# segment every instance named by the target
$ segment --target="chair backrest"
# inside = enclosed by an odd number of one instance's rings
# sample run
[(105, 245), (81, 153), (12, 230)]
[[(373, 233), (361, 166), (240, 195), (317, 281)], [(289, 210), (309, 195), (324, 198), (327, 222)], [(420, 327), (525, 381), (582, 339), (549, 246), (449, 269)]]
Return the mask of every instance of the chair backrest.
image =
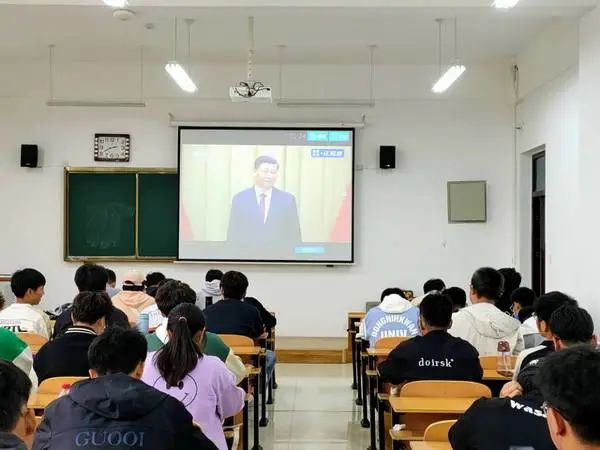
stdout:
[(25, 332), (20, 333), (16, 333), (18, 337), (28, 344), (31, 347), (36, 346), (34, 347), (39, 347), (43, 345), (48, 342), (48, 339), (43, 336), (33, 333)]
[(429, 380), (431, 381), (415, 381), (405, 384), (401, 389), (400, 396), (415, 397), (457, 397), (461, 398), (470, 397), (482, 397), (491, 398), (491, 393), (490, 388), (482, 384), (473, 382), (465, 381)]
[(401, 343), (411, 338), (409, 337), (389, 337), (385, 338), (381, 338), (375, 342), (375, 348), (388, 349), (393, 349), (397, 347)]
[[(479, 357), (481, 365), (484, 370), (496, 370), (497, 368), (497, 356), (491, 355), (487, 356), (481, 356)], [(514, 368), (516, 364), (517, 357), (513, 356), (511, 356), (511, 367)]]
[(83, 377), (53, 377), (55, 378), (50, 378), (43, 381), (40, 384), (38, 388), (38, 394), (59, 394), (64, 384), (68, 384), (72, 385), (79, 381), (85, 380), (89, 378)]
[(227, 346), (232, 347), (254, 347), (255, 345), (254, 340), (246, 336), (238, 335), (224, 334), (220, 334), (219, 337), (224, 341)]
[(424, 441), (435, 442), (449, 442), (448, 435), (450, 429), (456, 422), (456, 420), (446, 420), (433, 423), (426, 428), (424, 435)]

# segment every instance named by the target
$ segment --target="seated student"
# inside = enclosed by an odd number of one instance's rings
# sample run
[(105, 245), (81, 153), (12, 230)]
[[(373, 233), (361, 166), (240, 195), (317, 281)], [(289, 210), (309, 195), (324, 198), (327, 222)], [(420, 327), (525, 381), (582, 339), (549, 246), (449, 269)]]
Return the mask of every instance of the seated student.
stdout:
[[(552, 338), (553, 348), (557, 351), (576, 345), (585, 344), (596, 346), (597, 342), (594, 332), (594, 324), (592, 319), (587, 311), (574, 305), (566, 304), (554, 311), (549, 322), (549, 327)], [(539, 358), (531, 360), (525, 365), (521, 367), (516, 380), (505, 384), (500, 394), (501, 397), (513, 397), (519, 395), (524, 395), (530, 397), (542, 397), (536, 384), (536, 377), (542, 363), (547, 355), (552, 353), (544, 353)]]
[(204, 309), (221, 299), (222, 299), (221, 292), (221, 281), (223, 276), (223, 272), (217, 269), (212, 269), (207, 271), (205, 278), (205, 283), (200, 292), (198, 292), (198, 306)]
[(89, 373), (88, 349), (95, 337), (104, 331), (107, 317), (112, 312), (112, 305), (108, 296), (105, 292), (82, 292), (75, 297), (71, 311), (73, 324), (65, 333), (54, 340), (47, 342), (38, 352), (34, 361), (34, 368), (40, 382), (48, 378), (63, 376), (76, 376), (87, 377)]
[(180, 402), (144, 383), (141, 379), (147, 354), (147, 345), (144, 336), (135, 330), (111, 327), (94, 340), (88, 351), (91, 380), (82, 381), (73, 385), (68, 395), (58, 398), (46, 408), (43, 420), (36, 432), (33, 450), (49, 450), (115, 448), (133, 448), (147, 450), (216, 450), (215, 446), (194, 424), (191, 416)]
[(466, 292), (462, 288), (458, 287), (451, 287), (443, 290), (442, 293), (449, 296), (452, 301), (453, 307), (453, 312), (457, 312), (462, 308), (466, 307)]
[(462, 339), (451, 336), (447, 331), (452, 322), (452, 302), (447, 295), (436, 293), (431, 293), (422, 300), (420, 307), (419, 327), (422, 334), (400, 344), (391, 352), (387, 359), (379, 367), (379, 372), (383, 381), (398, 385), (406, 382), (418, 380), (452, 380), (481, 381), (483, 374), (477, 351), (472, 345)]
[(204, 312), (206, 317), (207, 330), (217, 334), (230, 334), (247, 336), (253, 339), (265, 338), (267, 334), (257, 309), (249, 304), (242, 301), (246, 295), (246, 292), (249, 284), (247, 278), (243, 273), (235, 271), (230, 271), (225, 273), (221, 281), (221, 286), (222, 294), (224, 299), (206, 308)]
[(106, 291), (110, 298), (111, 298), (121, 291), (120, 290), (120, 289), (116, 287), (116, 275), (114, 271), (108, 268), (106, 268), (108, 279)]
[(423, 286), (423, 295), (416, 298), (412, 300), (413, 306), (419, 306), (425, 296), (432, 292), (439, 292), (443, 291), (446, 287), (444, 282), (442, 279), (438, 279), (434, 278), (435, 279), (430, 279), (425, 282)]
[(35, 417), (33, 411), (27, 407), (27, 404), (32, 386), (30, 381), (24, 373), (12, 363), (4, 361), (0, 361), (0, 448), (12, 450), (27, 450), (29, 447), (26, 443), (30, 441), (36, 427)]
[(205, 328), (205, 320), (202, 311), (194, 304), (184, 303), (173, 308), (169, 314), (167, 328), (170, 340), (155, 353), (148, 353), (142, 380), (160, 391), (170, 395), (181, 402), (199, 425), (207, 437), (215, 443), (219, 450), (228, 450), (222, 426), (223, 420), (236, 414), (243, 409), (245, 392), (237, 386), (235, 377), (217, 357), (202, 354), (201, 345)]
[(552, 339), (552, 334), (549, 327), (549, 323), (552, 315), (556, 310), (565, 305), (577, 306), (577, 301), (561, 292), (554, 291), (543, 295), (536, 301), (534, 308), (537, 326), (540, 334), (544, 340), (540, 345), (523, 351), (519, 356), (516, 363), (513, 380), (517, 380), (518, 375), (522, 367), (526, 366), (532, 361), (541, 358), (554, 351), (554, 347)]
[(449, 431), (449, 439), (453, 450), (508, 450), (512, 449), (535, 450), (554, 450), (545, 417), (541, 400), (522, 397), (511, 398), (482, 398), (474, 402)]
[(501, 274), (493, 268), (480, 268), (473, 275), (471, 281), (470, 297), (472, 305), (464, 308), (453, 315), (453, 324), (448, 333), (464, 339), (472, 344), (478, 351), (481, 356), (488, 355), (496, 355), (498, 342), (507, 341), (513, 354), (519, 354), (523, 348), (523, 340), (520, 330), (520, 322), (495, 307), (494, 303), (500, 297), (503, 287), (503, 279)]
[(582, 346), (578, 345), (555, 353), (547, 357), (539, 371), (537, 383), (545, 400), (544, 407), (552, 440), (558, 450), (600, 450), (600, 427), (598, 427), (598, 417), (600, 417), (600, 382), (600, 352), (590, 346)]
[[(245, 297), (249, 283), (246, 277), (242, 272), (230, 271), (223, 275), (221, 282), (221, 290), (223, 299), (206, 308), (204, 312), (208, 331), (218, 334), (229, 334), (246, 336), (256, 340), (266, 338), (268, 334), (261, 319), (259, 311), (251, 305), (242, 301)], [(273, 352), (267, 352), (266, 361), (267, 378), (270, 379), (275, 365), (275, 356)]]
[(512, 307), (513, 303), (511, 297), (512, 293), (518, 288), (519, 288), (522, 280), (521, 274), (513, 268), (502, 268), (497, 271), (503, 276), (504, 282), (503, 293), (496, 302), (496, 307), (507, 314), (512, 314)]
[[(169, 335), (167, 329), (168, 316), (172, 309), (178, 305), (184, 303), (195, 304), (196, 299), (196, 295), (189, 285), (176, 280), (169, 280), (160, 285), (156, 295), (156, 303), (163, 317), (161, 324), (154, 333), (150, 333), (145, 336), (148, 343), (148, 351), (153, 352), (158, 350), (169, 341)], [(202, 349), (204, 354), (215, 356), (222, 360), (230, 371), (235, 375), (238, 383), (246, 377), (246, 370), (244, 364), (223, 341), (216, 333), (205, 332), (203, 345)]]
[(149, 328), (154, 329), (159, 326), (162, 320), (162, 316), (156, 305), (154, 298), (144, 292), (144, 278), (140, 271), (133, 270), (126, 273), (123, 279), (122, 291), (120, 292), (111, 299), (115, 307), (121, 310), (127, 315), (130, 325), (137, 325), (140, 314), (144, 313), (149, 315)]
[(152, 297), (155, 298), (160, 283), (166, 279), (165, 275), (160, 272), (152, 272), (147, 274), (144, 283), (145, 288), (145, 292)]
[(370, 309), (359, 326), (359, 336), (368, 339), (371, 347), (374, 347), (376, 341), (382, 338), (389, 337), (412, 337), (419, 334), (419, 310), (404, 298), (404, 294), (400, 288), (388, 288), (382, 292), (380, 305)]
[(0, 359), (12, 363), (28, 375), (31, 382), (33, 391), (36, 391), (38, 386), (38, 379), (33, 367), (33, 356), (31, 350), (26, 343), (15, 334), (9, 330), (0, 327)]
[(49, 339), (51, 334), (51, 329), (50, 320), (46, 313), (37, 308), (44, 294), (44, 287), (46, 283), (45, 277), (38, 270), (27, 268), (14, 273), (11, 278), (11, 288), (16, 298), (16, 303), (12, 304), (1, 311), (0, 312), (0, 327), (8, 329), (16, 333), (23, 332), (34, 333)]
[[(108, 281), (108, 274), (105, 268), (99, 265), (93, 264), (84, 264), (79, 267), (75, 273), (74, 280), (79, 292), (89, 291), (92, 292), (106, 292), (106, 288)], [(62, 311), (57, 319), (54, 327), (53, 338), (64, 334), (73, 324), (71, 315), (72, 313), (72, 307), (70, 305)], [(127, 317), (124, 312), (117, 308), (112, 308), (111, 313), (106, 322), (107, 327), (115, 325), (128, 328), (129, 324)]]
[(539, 333), (534, 315), (534, 304), (536, 300), (536, 294), (532, 289), (524, 287), (519, 287), (512, 292), (511, 297), (512, 306), (511, 309), (513, 316), (519, 320), (522, 323), (521, 330), (524, 340), (525, 349), (531, 348), (537, 346), (543, 341), (543, 337)]

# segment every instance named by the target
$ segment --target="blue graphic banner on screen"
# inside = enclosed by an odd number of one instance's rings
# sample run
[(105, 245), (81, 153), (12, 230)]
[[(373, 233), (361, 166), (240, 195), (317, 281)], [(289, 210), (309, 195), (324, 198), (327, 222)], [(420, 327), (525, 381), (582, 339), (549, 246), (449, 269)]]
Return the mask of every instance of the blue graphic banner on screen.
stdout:
[(179, 127), (179, 233), (178, 256), (179, 260), (325, 263), (353, 263), (353, 203), (354, 129), (250, 128)]

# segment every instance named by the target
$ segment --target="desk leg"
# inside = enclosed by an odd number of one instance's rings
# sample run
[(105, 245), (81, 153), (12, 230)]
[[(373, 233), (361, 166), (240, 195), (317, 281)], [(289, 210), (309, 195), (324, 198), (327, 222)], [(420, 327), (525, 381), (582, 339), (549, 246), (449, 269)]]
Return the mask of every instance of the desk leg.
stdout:
[(376, 425), (375, 415), (376, 389), (375, 377), (369, 377), (369, 390), (370, 396), (369, 400), (370, 422), (370, 443), (371, 445), (370, 450), (377, 450)]
[(245, 401), (244, 404), (243, 414), (242, 437), (242, 450), (249, 450), (249, 420), (248, 407), (249, 409), (248, 401)]
[(356, 348), (356, 344), (354, 341), (354, 337), (355, 335), (349, 331), (349, 335), (352, 340), (351, 346), (352, 358), (352, 364), (353, 378), (352, 389), (357, 389), (357, 367)]
[(363, 405), (362, 384), (362, 376), (360, 350), (360, 342), (355, 342), (354, 346), (357, 354), (356, 356), (357, 376), (357, 398), (355, 402), (359, 406)]
[(259, 425), (259, 398), (260, 394), (259, 385), (259, 376), (254, 376), (254, 395), (253, 418), (253, 435), (253, 446), (252, 450), (262, 450), (262, 447), (260, 446)]
[(267, 375), (266, 370), (266, 355), (263, 355), (261, 359), (262, 359), (262, 368), (260, 376), (260, 405), (261, 411), (260, 426), (265, 428), (268, 424), (268, 419), (266, 413), (267, 384), (266, 379)]
[(368, 381), (366, 376), (366, 372), (367, 368), (366, 359), (361, 357), (361, 368), (362, 390), (362, 416), (361, 426), (364, 428), (370, 428), (370, 423), (368, 417)]
[(378, 422), (379, 442), (379, 446), (380, 450), (385, 450), (386, 446), (385, 418), (385, 402), (378, 400)]
[[(392, 411), (392, 419), (391, 424), (392, 428), (397, 422), (398, 424), (400, 420), (400, 416), (399, 414)], [(401, 441), (397, 440), (393, 440), (392, 443), (392, 449), (395, 450), (402, 450), (402, 445)]]

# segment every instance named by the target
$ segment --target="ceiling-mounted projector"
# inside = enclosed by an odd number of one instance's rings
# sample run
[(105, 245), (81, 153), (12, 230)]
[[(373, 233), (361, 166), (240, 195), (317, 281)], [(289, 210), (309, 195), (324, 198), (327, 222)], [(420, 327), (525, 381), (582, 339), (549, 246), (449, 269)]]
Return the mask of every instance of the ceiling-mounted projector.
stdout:
[(246, 82), (240, 82), (239, 85), (230, 87), (229, 93), (230, 97), (233, 102), (248, 102), (267, 103), (272, 102), (272, 88), (265, 86), (262, 82), (248, 81)]

